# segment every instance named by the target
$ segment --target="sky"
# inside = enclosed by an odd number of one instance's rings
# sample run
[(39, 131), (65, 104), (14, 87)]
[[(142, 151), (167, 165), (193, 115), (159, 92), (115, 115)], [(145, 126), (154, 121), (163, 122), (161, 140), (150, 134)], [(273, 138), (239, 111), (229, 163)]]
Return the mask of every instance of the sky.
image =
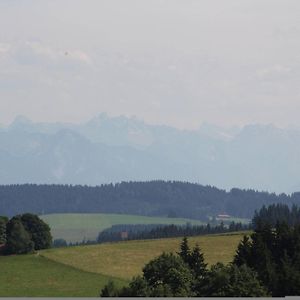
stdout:
[(204, 122), (225, 126), (242, 125), (256, 123), (266, 124), (271, 123), (280, 127), (295, 126), (300, 128), (300, 0), (294, 0), (99, 0), (0, 0), (0, 124), (8, 124), (18, 115), (24, 115), (35, 121), (46, 121), (83, 122), (102, 112), (115, 116), (119, 115), (136, 116), (152, 124), (165, 124), (180, 128), (192, 129), (197, 128)]

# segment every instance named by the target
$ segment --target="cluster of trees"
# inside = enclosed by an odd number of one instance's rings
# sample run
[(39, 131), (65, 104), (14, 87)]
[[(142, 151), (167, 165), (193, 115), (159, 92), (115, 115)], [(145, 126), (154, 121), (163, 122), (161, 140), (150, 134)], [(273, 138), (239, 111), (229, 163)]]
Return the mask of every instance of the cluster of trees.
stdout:
[[(189, 236), (196, 236), (208, 234), (225, 233), (250, 230), (253, 226), (250, 224), (245, 224), (232, 222), (228, 225), (224, 225), (222, 221), (219, 225), (210, 225), (209, 223), (206, 225), (192, 225), (188, 224), (184, 225), (144, 224), (122, 224), (114, 225), (111, 227), (100, 232), (96, 240), (84, 240), (80, 242), (68, 242), (64, 239), (61, 238), (53, 240), (52, 247), (57, 248), (71, 246), (88, 245), (92, 245), (107, 242), (113, 242), (125, 240), (136, 240), (155, 239), (176, 237)], [(124, 237), (123, 233), (126, 233)]]
[(239, 245), (234, 261), (234, 265), (241, 266), (245, 265), (257, 273), (259, 279), (264, 285), (272, 296), (277, 297), (300, 295), (300, 225), (290, 226), (285, 222), (277, 222), (274, 228), (271, 224), (265, 222), (255, 228), (255, 232), (249, 237), (245, 237)]
[(289, 195), (283, 194), (279, 195), (248, 190), (233, 189), (229, 192), (209, 186), (205, 186), (184, 182), (151, 181), (147, 182), (124, 182), (116, 184), (110, 184), (93, 187), (64, 185), (36, 185), (32, 184), (20, 185), (0, 185), (0, 211), (7, 216), (11, 216), (29, 211), (38, 214), (61, 213), (110, 213), (133, 214), (152, 216), (172, 216), (198, 219), (208, 221), (207, 216), (212, 216), (224, 212), (230, 215), (245, 218), (252, 218), (254, 211), (264, 205), (268, 205), (273, 203), (300, 204), (300, 193)]
[(279, 222), (284, 222), (290, 226), (294, 226), (300, 224), (300, 207), (294, 204), (290, 208), (288, 205), (280, 203), (276, 203), (278, 204), (272, 204), (267, 207), (264, 205), (259, 211), (255, 211), (254, 216), (252, 220), (252, 223), (255, 228), (260, 226), (264, 223), (271, 225), (273, 227)]
[(179, 254), (165, 253), (148, 263), (143, 269), (143, 275), (133, 279), (128, 286), (120, 289), (116, 288), (112, 282), (105, 286), (100, 295), (104, 297), (129, 296), (133, 297), (140, 296), (146, 297), (161, 296), (173, 297), (177, 296), (188, 297), (198, 296), (215, 297), (257, 297), (266, 296), (279, 297), (300, 295), (300, 220), (295, 217), (299, 215), (299, 208), (294, 206), (290, 209), (285, 205), (272, 205), (268, 207), (264, 207), (253, 217), (254, 231), (250, 236), (245, 235), (239, 244), (233, 261), (227, 265), (218, 263), (208, 268), (200, 249), (197, 245), (192, 251), (188, 245), (187, 238), (183, 239)]
[(13, 217), (9, 220), (8, 218), (4, 217), (0, 217), (0, 244), (5, 245), (1, 249), (1, 253), (6, 255), (11, 254), (24, 254), (32, 252), (35, 250), (38, 250), (50, 248), (52, 244), (52, 238), (49, 226), (42, 220), (36, 215), (28, 213), (19, 215)]
[(203, 254), (198, 245), (191, 250), (185, 237), (181, 244), (180, 250), (178, 254), (168, 253), (164, 253), (155, 259), (150, 261), (143, 269), (143, 275), (133, 278), (129, 285), (120, 289), (116, 288), (113, 282), (109, 282), (101, 291), (101, 297), (203, 297), (253, 297), (268, 296), (268, 290), (262, 285), (254, 271), (245, 265), (239, 266), (233, 264), (228, 266), (218, 263), (208, 268), (204, 260)]
[[(117, 241), (124, 240), (124, 239), (129, 240), (154, 239), (175, 237), (190, 236), (197, 236), (207, 234), (222, 233), (238, 231), (247, 230), (251, 229), (251, 224), (245, 224), (232, 222), (226, 227), (221, 221), (221, 224), (213, 226), (208, 223), (207, 225), (173, 225), (175, 224), (167, 225), (115, 225), (99, 233), (97, 240), (98, 243)], [(125, 238), (121, 236), (122, 231), (127, 233), (127, 237)]]

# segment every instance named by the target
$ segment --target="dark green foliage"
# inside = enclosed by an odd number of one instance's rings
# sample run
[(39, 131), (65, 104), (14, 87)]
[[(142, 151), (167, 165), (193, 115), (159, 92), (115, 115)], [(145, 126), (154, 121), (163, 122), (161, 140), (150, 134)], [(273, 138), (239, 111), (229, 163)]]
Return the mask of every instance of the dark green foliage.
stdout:
[(182, 260), (188, 264), (189, 264), (189, 261), (191, 253), (188, 243), (187, 237), (185, 236), (182, 241), (180, 247), (180, 252), (178, 254), (182, 259)]
[(19, 218), (12, 218), (7, 224), (7, 241), (5, 250), (7, 254), (24, 254), (32, 252), (34, 249), (34, 244), (31, 239), (30, 235), (25, 229), (22, 223)]
[(62, 239), (55, 239), (54, 241), (53, 239), (52, 247), (54, 248), (67, 247), (68, 245), (66, 240)]
[(115, 287), (112, 283), (107, 284), (101, 293), (102, 298), (106, 296), (117, 297), (185, 297), (193, 295), (192, 286), (193, 279), (191, 271), (181, 258), (171, 253), (164, 253), (147, 264), (146, 264), (143, 270), (143, 277), (139, 276), (133, 279), (128, 286), (118, 290)]
[[(300, 208), (293, 204), (291, 208), (286, 204), (278, 203), (277, 204), (273, 204), (266, 207), (265, 205), (258, 211), (260, 212), (255, 211), (252, 221), (254, 228), (264, 227), (264, 225), (268, 225), (272, 227), (275, 227), (277, 223), (285, 223), (290, 226), (299, 225), (300, 223)], [(299, 193), (296, 194), (299, 196)]]
[(250, 254), (251, 250), (251, 243), (249, 237), (245, 235), (243, 238), (243, 239), (239, 244), (237, 249), (236, 254), (234, 258), (234, 264), (235, 264), (239, 266), (246, 264)]
[(119, 291), (118, 296), (121, 297), (150, 297), (153, 293), (153, 288), (151, 291), (151, 289), (147, 282), (143, 277), (139, 276), (134, 278), (133, 278), (128, 287), (125, 287)]
[(167, 285), (171, 291), (173, 296), (188, 296), (191, 292), (192, 275), (188, 266), (184, 262), (181, 258), (171, 253), (163, 253), (162, 255), (155, 259), (151, 261), (144, 267), (143, 271), (144, 277), (147, 282), (151, 287), (156, 288), (162, 285)]
[(230, 215), (245, 218), (252, 218), (254, 211), (264, 205), (269, 205), (273, 203), (300, 204), (300, 193), (295, 193), (289, 196), (284, 194), (279, 195), (248, 190), (233, 189), (229, 192), (209, 186), (205, 186), (183, 182), (151, 181), (147, 182), (124, 182), (116, 184), (108, 184), (95, 187), (63, 185), (18, 185), (0, 186), (0, 213), (10, 216), (29, 211), (36, 214), (63, 213), (117, 213), (136, 214), (152, 216), (166, 216), (172, 211), (179, 217), (207, 220), (207, 216), (213, 216), (225, 211)]
[(251, 269), (245, 265), (238, 267), (235, 264), (229, 267), (230, 280), (230, 284), (228, 288), (228, 294), (225, 296), (236, 297), (259, 297), (268, 296), (267, 290), (261, 283), (258, 279), (257, 274)]
[[(278, 206), (271, 209), (264, 207), (260, 212), (256, 214), (256, 219), (255, 223), (256, 227), (255, 231), (251, 236), (251, 240), (243, 240), (240, 244), (233, 263), (239, 266), (245, 264), (257, 272), (259, 278), (273, 296), (287, 296), (300, 295), (300, 226), (296, 221), (294, 225), (289, 225), (285, 222), (278, 222), (273, 225), (275, 219), (270, 222), (269, 214), (266, 212), (277, 212), (278, 218), (282, 220), (281, 210), (277, 210)], [(284, 216), (288, 211), (284, 206), (282, 210)], [(263, 216), (267, 216), (265, 220)], [(295, 213), (296, 208), (293, 208)]]
[(42, 221), (38, 216), (32, 214), (16, 215), (8, 221), (6, 225), (6, 236), (7, 242), (5, 248), (5, 254), (22, 254), (31, 252), (34, 250), (46, 249), (51, 247), (52, 242), (52, 238), (49, 226)]
[(204, 260), (204, 256), (198, 244), (197, 244), (195, 248), (192, 251), (188, 260), (189, 261), (189, 265), (191, 269), (194, 273), (194, 275), (197, 280), (205, 277), (207, 272), (207, 265)]
[(257, 274), (248, 267), (244, 265), (237, 267), (236, 265), (226, 266), (220, 263), (219, 263), (211, 267), (210, 271), (208, 272), (205, 284), (197, 291), (197, 296), (218, 297), (262, 297), (268, 295), (267, 291), (259, 281), (257, 277)]
[(146, 225), (138, 224), (134, 225), (126, 224), (115, 225), (99, 233), (97, 240), (98, 243), (116, 241), (122, 240), (121, 232), (127, 231), (128, 235), (127, 240), (153, 239), (174, 237), (191, 236), (198, 236), (208, 234), (231, 232), (244, 230), (245, 231), (251, 229), (250, 224), (243, 224), (239, 223), (231, 222), (229, 227), (225, 227), (220, 225), (212, 226), (208, 225), (173, 225), (175, 224), (167, 225), (158, 225), (152, 224)]
[(115, 285), (113, 281), (110, 280), (104, 287), (101, 291), (100, 296), (101, 297), (118, 297), (119, 293), (119, 291)]
[(34, 244), (34, 249), (37, 250), (46, 249), (51, 247), (52, 243), (52, 238), (50, 230), (50, 227), (42, 220), (36, 215), (27, 213), (20, 216), (21, 222), (23, 223), (24, 227), (29, 233)]
[(0, 216), (0, 245), (5, 244), (6, 242), (6, 225), (8, 221), (8, 218), (3, 216)]

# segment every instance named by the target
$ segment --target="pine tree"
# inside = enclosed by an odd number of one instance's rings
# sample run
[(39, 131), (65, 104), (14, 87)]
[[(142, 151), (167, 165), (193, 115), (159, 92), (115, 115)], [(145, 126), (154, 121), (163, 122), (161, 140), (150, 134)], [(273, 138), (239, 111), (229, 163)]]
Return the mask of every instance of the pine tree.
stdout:
[(245, 235), (242, 240), (239, 244), (237, 249), (236, 254), (234, 258), (234, 264), (237, 264), (235, 265), (240, 266), (244, 264), (247, 264), (251, 258), (251, 243), (249, 237)]
[(197, 246), (193, 248), (193, 250), (190, 255), (189, 261), (189, 265), (191, 269), (192, 269), (194, 273), (196, 278), (203, 278), (205, 275), (207, 271), (207, 265), (204, 260), (204, 256), (198, 244), (195, 245)]
[(191, 252), (188, 244), (188, 240), (186, 236), (185, 236), (182, 241), (180, 247), (180, 252), (178, 252), (179, 256), (182, 258), (185, 263), (189, 264), (190, 256), (191, 256)]

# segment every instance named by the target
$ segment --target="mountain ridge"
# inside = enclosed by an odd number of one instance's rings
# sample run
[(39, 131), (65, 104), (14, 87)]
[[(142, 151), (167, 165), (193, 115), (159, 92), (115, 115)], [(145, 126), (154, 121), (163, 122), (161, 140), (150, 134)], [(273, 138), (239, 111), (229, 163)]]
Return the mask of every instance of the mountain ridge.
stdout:
[(254, 124), (239, 128), (225, 129), (204, 123), (198, 130), (183, 130), (163, 125), (150, 125), (135, 117), (129, 118), (124, 116), (110, 117), (104, 113), (82, 124), (62, 123), (36, 123), (22, 116), (17, 117), (12, 124), (0, 128), (0, 160), (1, 164), (0, 183), (4, 184), (17, 183), (82, 184), (95, 185), (112, 182), (138, 180), (177, 180), (197, 182), (218, 186), (229, 190), (233, 186), (244, 188), (290, 193), (298, 190), (300, 173), (300, 130), (278, 128), (273, 125)]

